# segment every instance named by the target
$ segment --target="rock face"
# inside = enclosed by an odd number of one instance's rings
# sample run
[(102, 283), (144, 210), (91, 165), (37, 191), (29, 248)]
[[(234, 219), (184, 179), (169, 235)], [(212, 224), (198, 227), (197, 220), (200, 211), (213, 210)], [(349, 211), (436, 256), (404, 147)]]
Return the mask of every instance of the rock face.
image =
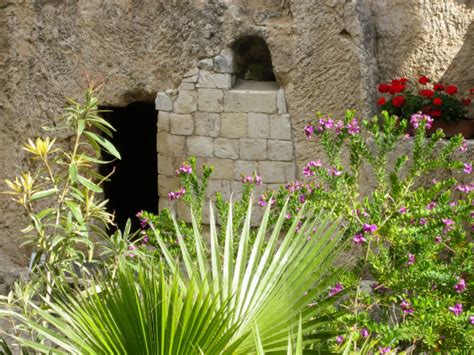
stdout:
[[(177, 164), (170, 158), (177, 152), (183, 155), (198, 151), (204, 159), (217, 159), (228, 168), (213, 189), (238, 189), (235, 176), (240, 168), (263, 164), (265, 171), (277, 168), (280, 173), (298, 176), (303, 164), (320, 153), (319, 148), (306, 143), (302, 128), (315, 111), (342, 115), (347, 108), (355, 108), (362, 117), (375, 111), (375, 83), (402, 75), (411, 77), (423, 74), (458, 84), (462, 90), (474, 87), (473, 68), (474, 29), (472, 23), (472, 4), (470, 0), (442, 0), (420, 1), (396, 0), (276, 0), (114, 1), (93, 0), (83, 1), (0, 1), (0, 190), (5, 190), (4, 179), (16, 175), (28, 167), (21, 145), (27, 138), (42, 135), (40, 127), (54, 124), (66, 97), (80, 98), (86, 85), (86, 76), (105, 83), (101, 97), (103, 104), (111, 106), (124, 106), (134, 101), (155, 101), (160, 114), (158, 152), (165, 157), (159, 164)], [(274, 73), (282, 91), (263, 95), (255, 103), (253, 96), (233, 90), (231, 52), (223, 51), (244, 34), (263, 38), (270, 49)], [(0, 195), (0, 273), (27, 264), (29, 251), (19, 249), (19, 230), (24, 226), (25, 217), (7, 196)], [(236, 126), (229, 130), (225, 118), (233, 114)], [(244, 124), (255, 126), (255, 133), (244, 135)], [(262, 115), (263, 120), (248, 119), (249, 112)], [(67, 144), (69, 137), (62, 133), (61, 140)], [(285, 167), (296, 162), (296, 171)], [(282, 140), (282, 144), (267, 143), (271, 140)], [(167, 89), (180, 89), (177, 95)], [(245, 109), (247, 104), (253, 105), (252, 111)], [(286, 161), (273, 161), (276, 156)], [(172, 184), (163, 178), (162, 184)]]

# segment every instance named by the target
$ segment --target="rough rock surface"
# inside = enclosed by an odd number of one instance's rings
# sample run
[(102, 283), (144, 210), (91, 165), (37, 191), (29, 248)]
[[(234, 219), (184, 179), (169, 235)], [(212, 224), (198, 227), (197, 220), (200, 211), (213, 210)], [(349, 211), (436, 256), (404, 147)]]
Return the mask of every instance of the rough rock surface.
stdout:
[[(141, 1), (71, 0), (12, 1), (0, 0), (0, 190), (4, 190), (3, 178), (14, 176), (27, 168), (25, 154), (19, 147), (27, 137), (41, 135), (40, 126), (54, 124), (66, 97), (80, 98), (86, 84), (85, 75), (105, 83), (102, 95), (103, 104), (119, 106), (135, 101), (154, 101), (158, 92), (177, 87), (184, 74), (202, 59), (216, 56), (240, 36), (249, 34), (261, 36), (269, 46), (277, 79), (284, 89), (292, 127), (298, 173), (304, 161), (320, 153), (317, 147), (306, 144), (302, 128), (314, 111), (329, 112), (340, 115), (348, 108), (356, 108), (362, 116), (374, 111), (374, 86), (376, 82), (401, 75), (410, 76), (426, 74), (459, 84), (463, 90), (474, 86), (472, 4), (471, 0), (339, 0), (249, 1), (219, 0), (190, 2), (145, 0)], [(19, 249), (19, 232), (26, 218), (6, 196), (0, 194), (0, 275), (27, 263), (29, 251)], [(189, 74), (187, 83), (194, 83), (198, 79)]]

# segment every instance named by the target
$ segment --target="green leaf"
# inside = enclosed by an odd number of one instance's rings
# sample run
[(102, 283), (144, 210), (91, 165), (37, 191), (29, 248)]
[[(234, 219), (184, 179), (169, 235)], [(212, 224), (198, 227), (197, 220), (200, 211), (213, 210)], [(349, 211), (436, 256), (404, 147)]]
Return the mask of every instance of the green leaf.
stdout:
[(53, 195), (58, 192), (58, 189), (54, 188), (52, 189), (46, 190), (37, 192), (31, 195), (31, 201), (35, 201)]
[(79, 175), (77, 175), (77, 181), (84, 186), (90, 190), (98, 193), (104, 192), (103, 191), (100, 187), (89, 180)]
[(115, 157), (121, 160), (121, 156), (117, 149), (116, 149), (112, 143), (103, 137), (96, 134), (95, 133), (86, 131), (85, 134), (94, 141), (96, 142), (100, 145), (109, 153)]
[(71, 201), (65, 201), (65, 203), (69, 208), (74, 216), (74, 217), (78, 222), (83, 223), (83, 218), (81, 210), (79, 205)]
[(74, 164), (70, 164), (69, 167), (69, 176), (72, 181), (75, 182), (77, 181), (78, 171), (77, 166)]

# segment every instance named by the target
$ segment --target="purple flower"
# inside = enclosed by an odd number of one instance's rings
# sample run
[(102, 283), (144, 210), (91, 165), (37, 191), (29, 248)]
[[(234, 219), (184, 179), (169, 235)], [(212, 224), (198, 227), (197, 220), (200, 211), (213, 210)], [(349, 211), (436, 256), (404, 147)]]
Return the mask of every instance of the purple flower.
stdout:
[(253, 176), (249, 175), (242, 175), (241, 181), (243, 181), (241, 182), (245, 184), (248, 183), (253, 183), (254, 181), (254, 180)]
[(353, 119), (347, 126), (348, 132), (351, 135), (355, 135), (361, 132), (357, 119)]
[(353, 238), (354, 243), (358, 245), (359, 245), (365, 242), (366, 240), (363, 235), (362, 233), (357, 233)]
[(286, 213), (285, 216), (286, 219), (291, 219), (292, 216), (291, 213)]
[(458, 277), (458, 282), (454, 285), (454, 289), (455, 289), (457, 293), (462, 293), (466, 288), (466, 284), (464, 279)]
[(442, 237), (440, 236), (436, 236), (434, 240), (436, 244), (437, 243), (441, 243), (442, 241)]
[(463, 307), (462, 304), (458, 303), (456, 303), (455, 306), (451, 307), (449, 307), (449, 310), (456, 316), (457, 316), (461, 315), (463, 311)]
[(413, 314), (414, 310), (411, 304), (405, 300), (403, 300), (400, 305), (402, 309), (405, 314)]
[(344, 288), (342, 284), (338, 282), (337, 282), (334, 287), (330, 290), (329, 295), (329, 296), (333, 296), (341, 292)]
[(457, 201), (453, 201), (449, 203), (449, 206), (454, 207), (455, 207), (459, 204), (458, 203)]
[(264, 195), (260, 195), (258, 200), (258, 204), (262, 207), (266, 206), (267, 204), (267, 203), (266, 199)]
[(343, 172), (334, 167), (330, 167), (332, 168), (327, 169), (328, 174), (331, 176), (340, 176), (342, 173)]
[(464, 166), (464, 167), (463, 171), (467, 174), (471, 174), (472, 172), (472, 164), (465, 163)]
[(459, 151), (463, 152), (466, 151), (467, 151), (468, 147), (467, 148), (467, 144), (464, 140), (461, 146), (460, 145)]
[(470, 317), (470, 321), (471, 325), (474, 325), (474, 315), (470, 315), (469, 319)]
[(176, 175), (185, 174), (191, 174), (193, 170), (190, 164), (186, 162), (183, 162), (181, 166), (175, 171)]
[(292, 193), (298, 190), (299, 190), (303, 187), (302, 183), (296, 180), (289, 183), (290, 184), (285, 185), (285, 189)]
[(344, 127), (344, 123), (340, 120), (338, 120), (337, 122), (336, 120), (335, 127), (335, 131), (337, 135), (341, 134)]
[(337, 344), (341, 344), (344, 340), (344, 336), (340, 335), (336, 337), (336, 342)]
[(314, 126), (313, 126), (309, 124), (304, 127), (304, 132), (308, 140), (309, 140), (314, 133)]
[(180, 190), (173, 192), (168, 193), (168, 198), (170, 201), (181, 198), (186, 192), (186, 191), (183, 186), (182, 188), (181, 186)]
[(399, 213), (401, 214), (405, 214), (407, 212), (407, 208), (404, 206), (403, 206), (399, 209)]
[(255, 174), (255, 183), (257, 186), (262, 184), (262, 179), (260, 175)]
[(308, 162), (306, 166), (303, 169), (303, 174), (305, 177), (314, 176), (315, 174), (315, 173), (312, 168), (315, 167), (321, 167), (322, 165), (320, 160), (319, 159), (317, 160)]
[(379, 349), (379, 353), (382, 354), (386, 354), (390, 352), (391, 351), (391, 347), (380, 347)]
[(364, 224), (363, 227), (363, 229), (365, 233), (369, 233), (373, 234), (377, 229), (377, 225), (375, 224)]
[(306, 199), (304, 194), (300, 194), (298, 198), (298, 199), (300, 203), (304, 203), (305, 202), (305, 198)]
[(415, 262), (415, 255), (414, 255), (410, 253), (409, 252), (408, 257), (407, 265), (413, 265)]
[(443, 231), (445, 234), (453, 229), (454, 222), (453, 220), (448, 218), (446, 219), (442, 218), (442, 221), (445, 226), (443, 230)]
[(365, 338), (367, 338), (369, 336), (369, 332), (367, 328), (366, 329), (365, 327), (361, 329), (360, 332), (361, 336)]
[(432, 210), (437, 207), (437, 203), (435, 201), (431, 201), (426, 207), (426, 209), (431, 211)]
[[(130, 251), (136, 250), (136, 249), (135, 245), (131, 244), (133, 245), (129, 245), (127, 249)], [(130, 257), (134, 257), (137, 256), (133, 253), (128, 253), (127, 256)]]
[(468, 193), (474, 190), (474, 184), (467, 184), (465, 185), (459, 184), (456, 188), (460, 191), (464, 193)]
[(140, 221), (140, 226), (143, 230), (144, 229), (148, 226), (148, 220), (145, 218), (141, 218)]
[(410, 122), (414, 129), (416, 129), (422, 125), (427, 129), (430, 129), (432, 125), (433, 121), (433, 119), (428, 115), (423, 114), (420, 112), (416, 114), (411, 115)]
[(426, 225), (427, 223), (427, 219), (425, 218), (420, 218), (419, 223), (421, 225)]

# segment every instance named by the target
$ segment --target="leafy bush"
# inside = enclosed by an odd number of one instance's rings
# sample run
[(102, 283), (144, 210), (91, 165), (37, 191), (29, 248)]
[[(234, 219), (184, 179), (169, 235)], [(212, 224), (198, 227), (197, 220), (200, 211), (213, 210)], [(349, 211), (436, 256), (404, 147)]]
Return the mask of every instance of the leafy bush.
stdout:
[(381, 109), (387, 111), (392, 115), (397, 115), (401, 117), (408, 118), (413, 114), (420, 112), (429, 115), (434, 118), (442, 118), (448, 120), (458, 120), (464, 118), (467, 111), (465, 108), (471, 104), (472, 88), (469, 95), (462, 98), (457, 97), (458, 88), (454, 85), (435, 83), (431, 90), (428, 85), (430, 81), (426, 76), (421, 76), (418, 80), (418, 84), (422, 85), (422, 89), (417, 92), (417, 88), (406, 78), (394, 79), (390, 84), (382, 83), (378, 85), (378, 92), (386, 96), (381, 96), (378, 101)]
[[(332, 206), (334, 219), (342, 215), (348, 225), (346, 238), (352, 241), (350, 252), (361, 256), (357, 272), (346, 274), (340, 281), (340, 289), (348, 285), (359, 285), (343, 306), (348, 312), (341, 324), (352, 335), (351, 339), (359, 343), (368, 337), (381, 339), (382, 349), (389, 347), (402, 349), (414, 346), (420, 351), (471, 349), (473, 343), (473, 246), (470, 230), (473, 223), (473, 184), (460, 183), (456, 177), (471, 175), (472, 161), (462, 162), (453, 158), (455, 151), (465, 152), (468, 148), (460, 135), (448, 141), (442, 141), (443, 134), (440, 130), (427, 139), (425, 130), (432, 120), (426, 115), (412, 115), (410, 123), (415, 131), (415, 138), (408, 138), (405, 133), (408, 122), (384, 112), (382, 117), (363, 122), (367, 132), (362, 133), (353, 112), (349, 111), (341, 122), (320, 115), (314, 124), (309, 124), (304, 128), (309, 139), (317, 139), (324, 148), (326, 161), (315, 160), (308, 163), (302, 172), (311, 182), (292, 182), (281, 188), (276, 194), (269, 192), (261, 197), (261, 201), (272, 201), (279, 209), (289, 197), (287, 226), (304, 202), (316, 209)], [(433, 172), (439, 172), (452, 170), (455, 176), (426, 184)], [(402, 144), (414, 147), (409, 155), (394, 156), (394, 148)], [(361, 176), (362, 169), (372, 172), (371, 176)], [(346, 336), (342, 334), (336, 342), (343, 343)], [(349, 163), (345, 166), (343, 156), (348, 156)]]

